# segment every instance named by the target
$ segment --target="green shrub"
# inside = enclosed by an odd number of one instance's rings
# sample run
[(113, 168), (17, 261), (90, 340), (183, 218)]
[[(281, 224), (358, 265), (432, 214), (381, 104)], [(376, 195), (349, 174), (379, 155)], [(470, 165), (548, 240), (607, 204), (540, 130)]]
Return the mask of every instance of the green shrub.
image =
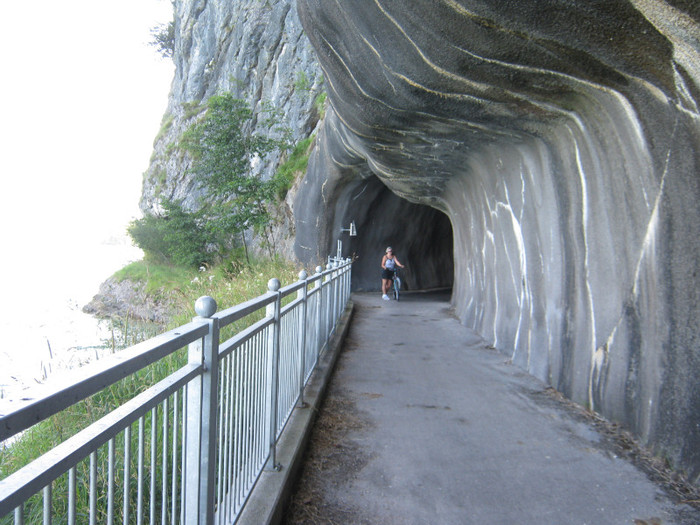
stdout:
[(151, 28), (152, 41), (149, 44), (157, 49), (160, 55), (164, 58), (172, 58), (173, 56), (175, 43), (175, 26), (174, 21), (171, 21), (167, 24), (159, 24)]
[[(248, 132), (255, 116), (258, 128), (265, 126), (286, 138), (285, 129), (278, 129), (279, 111), (270, 105), (262, 102), (256, 115), (244, 100), (236, 99), (230, 92), (210, 97), (203, 112), (201, 104), (193, 102), (182, 104), (186, 119), (198, 116), (181, 137), (177, 144), (168, 144), (166, 154), (172, 153), (177, 147), (192, 158), (191, 173), (205, 193), (197, 212), (184, 210), (180, 202), (160, 201), (164, 211), (159, 215), (150, 215), (132, 222), (127, 230), (134, 241), (152, 261), (188, 267), (214, 264), (242, 244), (247, 258), (245, 231), (253, 231), (267, 236), (267, 247), (274, 253), (273, 239), (270, 229), (271, 217), (269, 209), (277, 196), (284, 197), (292, 183), (296, 172), (306, 167), (308, 143), (292, 154), (289, 166), (278, 176), (266, 181), (251, 170), (251, 159), (261, 158), (273, 151), (287, 148), (287, 140)], [(173, 116), (165, 116), (159, 136), (164, 135), (173, 124)], [(155, 193), (160, 193), (163, 184), (157, 183)]]
[(189, 212), (184, 209), (179, 201), (170, 202), (163, 201), (164, 214), (160, 216), (149, 215), (131, 222), (127, 231), (137, 246), (143, 250), (148, 258), (158, 261), (184, 267), (196, 268), (203, 264), (211, 264), (216, 261), (219, 254), (216, 249), (215, 235), (210, 232), (200, 213)]
[(283, 200), (294, 182), (298, 174), (305, 174), (308, 165), (309, 155), (309, 149), (314, 137), (313, 136), (302, 140), (295, 146), (289, 157), (277, 170), (274, 180), (276, 188), (276, 193), (279, 199)]
[[(210, 97), (207, 103), (207, 109), (202, 118), (194, 123), (182, 136), (181, 147), (190, 153), (193, 159), (192, 172), (206, 192), (206, 205), (201, 212), (201, 216), (211, 237), (209, 242), (216, 243), (217, 249), (221, 254), (229, 253), (236, 245), (235, 238), (245, 245), (245, 230), (265, 231), (271, 220), (267, 205), (273, 201), (277, 188), (275, 180), (265, 181), (258, 175), (251, 172), (251, 158), (262, 158), (270, 152), (287, 147), (284, 140), (250, 133), (246, 131), (252, 123), (255, 114), (245, 101), (236, 98), (230, 93)], [(275, 109), (263, 104), (266, 118), (258, 120), (271, 128), (275, 122)]]
[(305, 72), (300, 70), (296, 75), (295, 88), (300, 91), (307, 91), (311, 89), (311, 84)]
[(172, 126), (174, 122), (174, 116), (170, 114), (166, 113), (163, 117), (161, 122), (161, 126), (158, 133), (154, 139), (153, 144), (154, 147), (165, 135), (169, 131)]
[(319, 114), (320, 119), (323, 119), (325, 115), (325, 107), (327, 96), (326, 91), (319, 93), (314, 102), (315, 107)]
[(182, 107), (184, 111), (184, 119), (188, 120), (200, 114), (204, 108), (203, 108), (202, 104), (198, 101), (191, 101), (189, 102), (183, 102)]

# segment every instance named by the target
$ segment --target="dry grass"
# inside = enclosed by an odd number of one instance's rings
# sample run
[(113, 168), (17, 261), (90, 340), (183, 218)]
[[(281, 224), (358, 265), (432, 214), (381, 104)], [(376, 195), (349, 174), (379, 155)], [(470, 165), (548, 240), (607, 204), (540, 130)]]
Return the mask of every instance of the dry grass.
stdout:
[(320, 410), (311, 438), (305, 461), (295, 493), (292, 498), (283, 523), (287, 525), (298, 525), (303, 524), (328, 525), (364, 524), (370, 522), (361, 517), (362, 511), (349, 504), (342, 503), (342, 498), (338, 497), (344, 485), (352, 480), (355, 474), (364, 467), (369, 458), (351, 438), (351, 432), (364, 428), (366, 424), (352, 402), (331, 388)]
[(618, 457), (626, 459), (646, 474), (649, 479), (663, 488), (676, 503), (689, 505), (700, 510), (700, 490), (691, 483), (680, 473), (672, 469), (665, 460), (655, 455), (636, 441), (631, 434), (622, 428), (619, 424), (608, 421), (598, 414), (586, 409), (564, 397), (561, 393), (552, 388), (547, 388), (544, 392), (548, 397), (575, 415), (589, 423), (603, 436), (605, 446)]

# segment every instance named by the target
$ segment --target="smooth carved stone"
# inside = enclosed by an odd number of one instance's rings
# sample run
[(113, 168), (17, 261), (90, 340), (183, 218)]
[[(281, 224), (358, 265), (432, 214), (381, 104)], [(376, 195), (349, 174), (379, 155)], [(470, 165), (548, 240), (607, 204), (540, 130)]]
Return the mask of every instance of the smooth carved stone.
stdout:
[(625, 425), (697, 481), (700, 475), (700, 297), (697, 276), (700, 269), (700, 111), (700, 10), (695, 2), (642, 0), (612, 2), (371, 0), (349, 2), (298, 0), (299, 17), (323, 67), (330, 103), (295, 206), (298, 258), (311, 262), (334, 250), (342, 228), (355, 220), (359, 236), (344, 240), (344, 249), (359, 256), (352, 280), (358, 288), (379, 289), (379, 257), (390, 243), (413, 269), (406, 282), (415, 289), (453, 285), (453, 302), (457, 315), (520, 365), (575, 400)]

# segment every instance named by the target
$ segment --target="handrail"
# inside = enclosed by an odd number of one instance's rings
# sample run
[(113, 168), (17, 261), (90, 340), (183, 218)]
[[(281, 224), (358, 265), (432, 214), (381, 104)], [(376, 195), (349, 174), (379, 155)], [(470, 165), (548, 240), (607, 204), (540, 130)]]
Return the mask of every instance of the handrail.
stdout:
[(222, 328), (249, 315), (254, 312), (272, 303), (275, 299), (275, 295), (268, 292), (268, 293), (235, 306), (229, 308), (223, 311), (215, 313), (213, 317), (219, 319), (220, 327)]
[(260, 333), (274, 322), (274, 318), (266, 317), (246, 328), (224, 343), (221, 344), (219, 348), (219, 358), (225, 357), (244, 343), (244, 342), (249, 340), (256, 335)]
[(48, 392), (19, 406), (8, 414), (0, 416), (0, 443), (39, 422), (92, 395), (143, 368), (157, 361), (203, 336), (208, 328), (200, 322), (192, 322), (164, 333), (129, 348), (111, 357), (82, 368), (83, 372), (91, 372), (84, 379), (65, 385), (57, 386)]
[(102, 445), (112, 438), (125, 423), (132, 423), (168, 396), (191, 380), (200, 370), (200, 366), (188, 365), (116, 409), (100, 420), (99, 424), (92, 425), (59, 445), (47, 453), (41, 469), (23, 469), (7, 477), (0, 485), (0, 516), (14, 508), (30, 495), (36, 492), (59, 475), (75, 465), (95, 448)]
[[(294, 408), (303, 405), (303, 389), (333, 333), (350, 293), (350, 260), (335, 260), (324, 269), (318, 266), (312, 277), (301, 271), (298, 281), (281, 288), (277, 279), (270, 280), (268, 293), (218, 312), (212, 298), (200, 298), (195, 309), (199, 315), (191, 322), (107, 358), (98, 363), (80, 369), (81, 379), (59, 387), (0, 417), (0, 441), (27, 430), (35, 424), (83, 400), (188, 346), (188, 362), (154, 385), (129, 400), (28, 465), (0, 481), (0, 523), (9, 523), (14, 510), (14, 524), (37, 521), (75, 523), (78, 515), (88, 514), (91, 522), (124, 523), (147, 519), (161, 523), (234, 523), (264, 467), (277, 469), (276, 445)], [(225, 341), (220, 340), (220, 329), (239, 320), (250, 323)], [(87, 508), (77, 507), (87, 497)], [(263, 313), (262, 318), (250, 314)]]

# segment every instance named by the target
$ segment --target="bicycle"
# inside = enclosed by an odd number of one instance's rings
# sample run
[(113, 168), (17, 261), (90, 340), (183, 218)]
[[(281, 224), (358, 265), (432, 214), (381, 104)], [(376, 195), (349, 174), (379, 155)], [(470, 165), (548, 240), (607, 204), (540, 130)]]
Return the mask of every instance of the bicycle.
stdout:
[(397, 302), (399, 300), (401, 283), (400, 277), (398, 275), (398, 267), (393, 270), (392, 284), (392, 288), (394, 297)]

